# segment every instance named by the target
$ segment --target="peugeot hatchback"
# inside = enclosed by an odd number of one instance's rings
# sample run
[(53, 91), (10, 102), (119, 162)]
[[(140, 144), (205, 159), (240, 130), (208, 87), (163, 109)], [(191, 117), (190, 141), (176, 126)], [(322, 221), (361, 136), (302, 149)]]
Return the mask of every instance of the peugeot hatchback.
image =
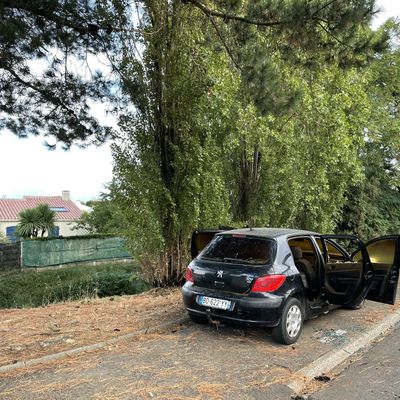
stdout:
[(305, 320), (330, 310), (333, 305), (357, 308), (364, 299), (393, 304), (395, 300), (399, 271), (399, 236), (384, 236), (364, 244), (358, 237), (346, 235), (324, 235), (313, 232), (299, 230), (264, 228), (249, 228), (228, 231), (208, 230), (194, 232), (192, 238), (192, 261), (186, 270), (186, 282), (182, 288), (183, 300), (190, 317), (195, 323), (203, 323), (220, 321), (251, 326), (272, 327), (274, 339), (285, 344), (292, 344), (299, 338)]

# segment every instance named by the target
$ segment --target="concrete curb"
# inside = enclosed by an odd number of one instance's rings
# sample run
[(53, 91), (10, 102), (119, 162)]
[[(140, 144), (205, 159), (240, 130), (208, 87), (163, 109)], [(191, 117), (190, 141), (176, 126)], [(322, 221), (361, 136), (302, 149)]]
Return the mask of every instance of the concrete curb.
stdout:
[(327, 373), (345, 361), (345, 360), (358, 351), (369, 346), (376, 339), (400, 321), (400, 310), (397, 310), (378, 323), (343, 347), (330, 351), (308, 365), (293, 374), (294, 378), (286, 384), (289, 388), (298, 394), (302, 391), (305, 387), (314, 377)]
[(118, 343), (125, 340), (133, 338), (140, 335), (156, 332), (157, 330), (188, 322), (190, 317), (185, 316), (184, 317), (151, 327), (145, 328), (138, 331), (112, 338), (105, 341), (68, 350), (57, 353), (51, 354), (37, 358), (6, 365), (0, 367), (0, 373), (12, 371), (17, 369), (24, 368), (44, 363), (62, 359), (85, 352), (88, 352), (100, 349), (112, 344)]

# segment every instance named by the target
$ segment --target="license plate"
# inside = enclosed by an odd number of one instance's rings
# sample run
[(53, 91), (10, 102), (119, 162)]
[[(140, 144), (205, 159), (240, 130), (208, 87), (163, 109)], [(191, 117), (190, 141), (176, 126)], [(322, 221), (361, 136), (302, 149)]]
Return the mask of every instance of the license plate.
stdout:
[(233, 306), (232, 302), (230, 301), (214, 298), (203, 296), (199, 296), (198, 302), (201, 305), (209, 307), (214, 308), (225, 310), (230, 310), (234, 307)]

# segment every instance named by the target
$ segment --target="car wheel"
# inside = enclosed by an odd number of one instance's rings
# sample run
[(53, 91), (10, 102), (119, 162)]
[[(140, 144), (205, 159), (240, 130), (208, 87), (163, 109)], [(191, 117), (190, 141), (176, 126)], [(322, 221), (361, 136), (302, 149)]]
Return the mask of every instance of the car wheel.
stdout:
[(302, 303), (296, 298), (289, 298), (286, 303), (283, 309), (281, 319), (279, 325), (273, 329), (273, 335), (275, 339), (280, 343), (289, 345), (295, 343), (299, 337), (301, 333), (303, 325), (304, 315), (304, 311)]
[(197, 324), (201, 324), (203, 325), (208, 323), (208, 320), (206, 316), (198, 314), (195, 314), (189, 313), (189, 316), (192, 321)]

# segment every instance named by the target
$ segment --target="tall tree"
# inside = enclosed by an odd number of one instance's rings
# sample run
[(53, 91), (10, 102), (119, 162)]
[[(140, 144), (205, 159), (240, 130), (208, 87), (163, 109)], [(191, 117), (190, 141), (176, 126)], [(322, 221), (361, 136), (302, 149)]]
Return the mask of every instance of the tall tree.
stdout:
[[(220, 139), (208, 129), (207, 107), (210, 103), (208, 91), (214, 87), (213, 80), (224, 79), (209, 71), (217, 68), (219, 62), (224, 62), (223, 57), (213, 55), (207, 43), (207, 34), (202, 31), (202, 16), (200, 12), (193, 14), (193, 9), (186, 7), (179, 2), (148, 2), (148, 8), (142, 18), (143, 30), (144, 50), (142, 55), (137, 54), (129, 38), (123, 41), (127, 47), (124, 51), (128, 73), (124, 76), (126, 87), (136, 108), (136, 112), (121, 119), (121, 129), (125, 136), (121, 144), (113, 146), (115, 163), (113, 192), (128, 219), (130, 243), (134, 254), (138, 255), (151, 279), (157, 284), (165, 284), (178, 281), (186, 267), (188, 238), (193, 227), (202, 224), (223, 222), (226, 218), (227, 197), (223, 190)], [(132, 54), (136, 54), (137, 59), (132, 61)]]
[[(101, 98), (109, 88), (107, 80), (98, 72), (92, 75), (72, 74), (69, 59), (72, 54), (79, 60), (85, 60), (87, 51), (108, 56), (109, 66), (118, 78), (112, 93), (127, 102), (119, 108), (121, 136), (114, 148), (115, 166), (114, 193), (130, 223), (130, 243), (157, 285), (179, 281), (188, 258), (186, 250), (191, 230), (198, 225), (229, 221), (229, 196), (234, 205), (235, 189), (226, 191), (225, 175), (233, 176), (225, 168), (226, 147), (229, 147), (230, 128), (240, 126), (225, 120), (237, 118), (229, 109), (229, 105), (239, 104), (240, 120), (246, 126), (246, 110), (251, 110), (253, 116), (273, 120), (283, 117), (297, 105), (304, 87), (291, 77), (291, 72), (302, 67), (317, 70), (327, 64), (343, 67), (363, 64), (371, 56), (385, 47), (386, 34), (375, 34), (367, 28), (376, 6), (374, 0), (294, 0), (279, 2), (274, 0), (225, 2), (217, 0), (205, 3), (199, 0), (88, 1), (10, 1), (2, 2), (0, 34), (3, 44), (0, 83), (2, 97), (0, 103), (3, 124), (18, 133), (44, 131), (69, 145), (73, 140), (89, 138), (100, 142), (108, 133), (89, 115), (88, 100)], [(268, 172), (267, 141), (279, 141), (279, 129), (269, 127), (269, 131), (278, 132), (259, 143), (257, 136), (237, 140), (242, 149), (240, 176), (241, 200), (235, 212), (241, 221), (254, 214), (254, 202), (245, 197), (247, 189), (243, 184), (251, 179), (251, 188), (259, 188), (260, 174)], [(24, 60), (35, 57), (43, 59), (51, 54), (53, 60), (40, 76), (34, 75)], [(291, 141), (296, 131), (291, 124)], [(258, 150), (264, 145), (263, 154)]]
[[(238, 220), (245, 221), (255, 203), (245, 198), (248, 186), (242, 186), (239, 191), (226, 185), (225, 175), (241, 174), (240, 184), (252, 186), (257, 193), (262, 155), (259, 150), (264, 138), (257, 137), (267, 124), (260, 123), (251, 140), (238, 136), (237, 142), (242, 152), (240, 169), (225, 170), (225, 159), (229, 154), (230, 128), (240, 129), (233, 121), (238, 118), (244, 125), (257, 127), (257, 113), (261, 111), (267, 120), (279, 117), (295, 106), (303, 85), (291, 77), (291, 67), (312, 66), (317, 69), (329, 62), (339, 67), (363, 63), (373, 51), (381, 49), (385, 34), (373, 35), (366, 25), (373, 12), (373, 2), (317, 2), (311, 7), (304, 2), (290, 2), (283, 8), (273, 1), (258, 4), (257, 12), (250, 2), (237, 2), (233, 10), (223, 3), (214, 3), (225, 12), (220, 12), (201, 3), (157, 0), (137, 3), (138, 8), (135, 34), (120, 31), (121, 57), (111, 57), (113, 65), (118, 65), (123, 87), (135, 109), (121, 117), (122, 141), (114, 147), (114, 184), (116, 196), (130, 223), (130, 243), (157, 285), (178, 281), (188, 259), (186, 251), (190, 233), (195, 227), (210, 223), (214, 226), (229, 221), (229, 196), (234, 201), (239, 193), (240, 203), (236, 208)], [(235, 104), (236, 115), (228, 108)], [(248, 145), (252, 153), (245, 153)]]
[(360, 150), (359, 155), (363, 170), (363, 178), (349, 187), (347, 191), (347, 200), (343, 207), (341, 215), (338, 221), (338, 231), (355, 233), (366, 239), (389, 233), (397, 233), (400, 229), (400, 123), (400, 48), (399, 44), (400, 36), (400, 22), (392, 20), (386, 23), (386, 28), (390, 34), (391, 40), (391, 49), (373, 62), (368, 71), (368, 80), (365, 88), (368, 94), (368, 99), (366, 103), (371, 109), (371, 115), (366, 124), (364, 134), (365, 146)]

